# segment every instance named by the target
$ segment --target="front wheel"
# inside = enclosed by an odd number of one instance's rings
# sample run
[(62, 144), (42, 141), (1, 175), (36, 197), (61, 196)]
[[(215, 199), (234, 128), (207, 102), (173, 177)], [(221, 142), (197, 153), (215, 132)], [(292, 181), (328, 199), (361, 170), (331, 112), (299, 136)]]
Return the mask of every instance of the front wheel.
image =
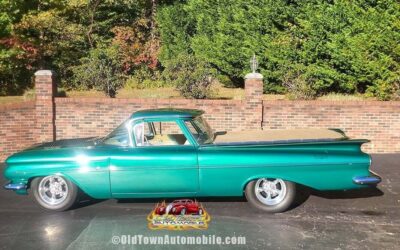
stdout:
[(265, 178), (262, 178), (249, 182), (245, 190), (245, 194), (247, 199), (251, 205), (258, 209), (271, 213), (277, 213), (285, 211), (292, 205), (295, 199), (296, 193), (296, 184), (292, 182), (281, 180), (283, 179)]
[(39, 205), (44, 208), (48, 210), (57, 211), (65, 211), (73, 206), (77, 198), (78, 190), (77, 186), (70, 181), (64, 177), (57, 175), (53, 175), (33, 179), (31, 186), (34, 198)]

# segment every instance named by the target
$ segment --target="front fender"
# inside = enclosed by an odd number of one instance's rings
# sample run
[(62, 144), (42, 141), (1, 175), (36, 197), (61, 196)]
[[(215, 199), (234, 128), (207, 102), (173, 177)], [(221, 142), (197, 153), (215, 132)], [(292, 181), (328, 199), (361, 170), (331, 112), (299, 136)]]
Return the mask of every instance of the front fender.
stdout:
[[(111, 198), (108, 161), (100, 161), (94, 162), (87, 166), (83, 167), (78, 165), (73, 161), (57, 162), (43, 164), (45, 163), (31, 162), (32, 163), (25, 162), (20, 164), (18, 163), (7, 165), (4, 171), (4, 176), (13, 183), (24, 183), (29, 188), (30, 181), (35, 178), (51, 175), (60, 175), (70, 180), (84, 192), (93, 198), (102, 199)], [(23, 193), (21, 190), (19, 193)]]

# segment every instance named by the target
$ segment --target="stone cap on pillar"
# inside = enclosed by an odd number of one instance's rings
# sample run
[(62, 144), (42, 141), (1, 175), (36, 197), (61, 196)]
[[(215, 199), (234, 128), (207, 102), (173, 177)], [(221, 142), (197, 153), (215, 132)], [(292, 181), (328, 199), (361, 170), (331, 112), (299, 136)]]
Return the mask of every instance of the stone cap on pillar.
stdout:
[(35, 72), (34, 75), (37, 76), (54, 76), (55, 74), (55, 72), (51, 70), (39, 70)]
[(254, 73), (250, 73), (246, 74), (245, 79), (263, 79), (263, 75), (262, 74), (253, 72)]

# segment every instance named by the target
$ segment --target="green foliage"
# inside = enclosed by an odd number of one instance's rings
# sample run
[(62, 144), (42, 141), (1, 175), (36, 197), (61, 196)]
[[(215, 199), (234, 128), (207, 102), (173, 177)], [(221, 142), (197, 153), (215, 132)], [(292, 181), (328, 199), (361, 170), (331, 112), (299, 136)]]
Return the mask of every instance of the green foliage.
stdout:
[(164, 64), (174, 59), (177, 51), (187, 51), (208, 62), (221, 73), (229, 76), (233, 81), (242, 82), (243, 76), (249, 71), (248, 60), (254, 52), (260, 61), (260, 71), (264, 76), (265, 82), (264, 91), (275, 93), (290, 91), (285, 83), (288, 77), (295, 77), (313, 97), (331, 92), (346, 93), (363, 93), (369, 89), (371, 93), (381, 99), (387, 99), (387, 93), (392, 94), (394, 81), (400, 77), (399, 65), (400, 61), (400, 3), (395, 0), (379, 1), (375, 0), (339, 1), (312, 0), (308, 1), (266, 0), (226, 0), (214, 2), (202, 0), (190, 0), (185, 3), (177, 4), (164, 7), (160, 10), (159, 21), (162, 25), (160, 31), (162, 44), (160, 61)]
[(158, 28), (160, 33), (162, 44), (159, 58), (162, 64), (166, 63), (170, 60), (176, 58), (179, 54), (184, 53), (188, 53), (192, 52), (190, 46), (190, 40), (194, 33), (194, 21), (190, 15), (189, 17), (187, 12), (184, 8), (186, 5), (177, 1), (172, 5), (167, 5), (161, 8), (157, 16)]
[(368, 87), (366, 94), (371, 97), (373, 96), (382, 101), (387, 101), (392, 99), (397, 100), (400, 98), (400, 81), (395, 82), (391, 83), (386, 81), (379, 80), (381, 81), (376, 81), (374, 85)]
[(188, 98), (203, 99), (211, 97), (211, 85), (213, 80), (215, 76), (215, 72), (210, 66), (210, 65), (203, 60), (197, 58), (192, 55), (184, 53), (180, 53), (174, 60), (169, 60), (163, 73), (166, 80), (174, 84), (183, 96)]
[(85, 56), (87, 47), (85, 43), (85, 30), (83, 26), (69, 21), (59, 9), (52, 9), (45, 11), (35, 12), (25, 15), (19, 23), (15, 25), (15, 32), (18, 38), (32, 45), (36, 50), (35, 54), (32, 54), (32, 69), (43, 68), (52, 68), (59, 74), (62, 86), (65, 80), (70, 77), (70, 73), (68, 67), (75, 64), (81, 57)]
[(114, 37), (113, 28), (117, 26), (131, 25), (139, 16), (143, 6), (147, 5), (146, 1), (128, 0), (48, 0), (18, 1), (0, 0), (0, 7), (5, 7), (0, 9), (0, 27), (8, 31), (0, 33), (0, 81), (1, 85), (0, 94), (14, 94), (22, 93), (25, 88), (31, 87), (31, 77), (36, 70), (46, 68), (55, 70), (59, 78), (61, 87), (69, 88), (69, 83), (76, 78), (70, 70), (81, 62), (85, 62), (93, 49), (111, 46)]
[[(121, 78), (127, 79), (128, 86), (138, 88), (155, 87), (171, 83), (161, 80), (162, 69), (166, 69), (165, 75), (175, 82), (182, 77), (170, 75), (176, 65), (180, 74), (194, 76), (184, 69), (194, 63), (204, 67), (204, 75), (211, 67), (224, 86), (243, 86), (243, 76), (249, 72), (249, 59), (255, 53), (259, 61), (259, 72), (264, 75), (264, 92), (269, 93), (286, 93), (294, 98), (309, 99), (330, 93), (353, 94), (365, 94), (381, 100), (397, 99), (399, 95), (400, 63), (400, 2), (396, 0), (316, 0), (302, 1), (280, 0), (222, 0), (218, 1), (196, 0), (23, 0), (0, 0), (0, 95), (19, 94), (32, 87), (32, 76), (36, 70), (45, 68), (55, 70), (59, 76), (60, 86), (66, 88), (87, 88), (94, 87), (82, 74), (89, 65), (96, 65), (98, 71), (104, 60), (110, 72), (117, 72), (115, 87), (120, 85)], [(207, 92), (207, 88), (195, 87), (193, 96), (204, 97), (198, 92)], [(186, 62), (179, 66), (177, 61), (183, 54)]]
[(31, 1), (15, 0), (0, 0), (0, 95), (15, 95), (22, 94), (24, 89), (32, 86), (31, 77), (29, 74), (29, 65), (30, 61), (24, 56), (24, 50), (31, 48), (26, 44), (20, 42), (9, 38), (13, 30), (12, 31), (13, 24), (19, 21), (24, 14), (30, 9), (32, 5)]
[(300, 65), (296, 65), (289, 68), (283, 78), (283, 86), (288, 90), (289, 94), (289, 99), (302, 99), (306, 100), (315, 99), (317, 93), (313, 86), (315, 86), (315, 79), (309, 77), (304, 73), (305, 69)]
[(23, 53), (21, 49), (17, 48), (13, 49), (9, 49), (4, 46), (0, 45), (0, 96), (7, 95), (18, 95), (22, 94), (24, 89), (27, 88), (32, 87), (31, 75), (28, 74), (29, 70), (25, 67), (29, 62), (22, 57)]
[(122, 69), (118, 55), (118, 51), (116, 47), (112, 47), (108, 48), (99, 48), (91, 50), (88, 57), (85, 57), (80, 60), (80, 65), (71, 67), (73, 74), (72, 82), (74, 87), (85, 89), (94, 89), (103, 91), (107, 95), (111, 97), (115, 97), (117, 90), (121, 88), (124, 82), (124, 77), (122, 73)]
[(161, 72), (157, 70), (153, 70), (145, 66), (141, 66), (140, 68), (136, 69), (133, 75), (127, 79), (126, 83), (126, 87), (132, 89), (136, 89), (155, 88), (168, 86), (168, 85), (162, 78)]

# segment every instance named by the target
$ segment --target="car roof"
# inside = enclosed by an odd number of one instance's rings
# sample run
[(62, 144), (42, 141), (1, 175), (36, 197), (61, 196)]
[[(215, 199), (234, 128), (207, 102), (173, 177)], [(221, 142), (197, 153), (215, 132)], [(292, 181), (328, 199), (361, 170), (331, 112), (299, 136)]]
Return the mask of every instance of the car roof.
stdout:
[(167, 108), (162, 108), (158, 109), (151, 109), (141, 110), (136, 112), (131, 115), (131, 118), (183, 118), (192, 118), (200, 115), (204, 113), (204, 111), (195, 109), (187, 109)]

